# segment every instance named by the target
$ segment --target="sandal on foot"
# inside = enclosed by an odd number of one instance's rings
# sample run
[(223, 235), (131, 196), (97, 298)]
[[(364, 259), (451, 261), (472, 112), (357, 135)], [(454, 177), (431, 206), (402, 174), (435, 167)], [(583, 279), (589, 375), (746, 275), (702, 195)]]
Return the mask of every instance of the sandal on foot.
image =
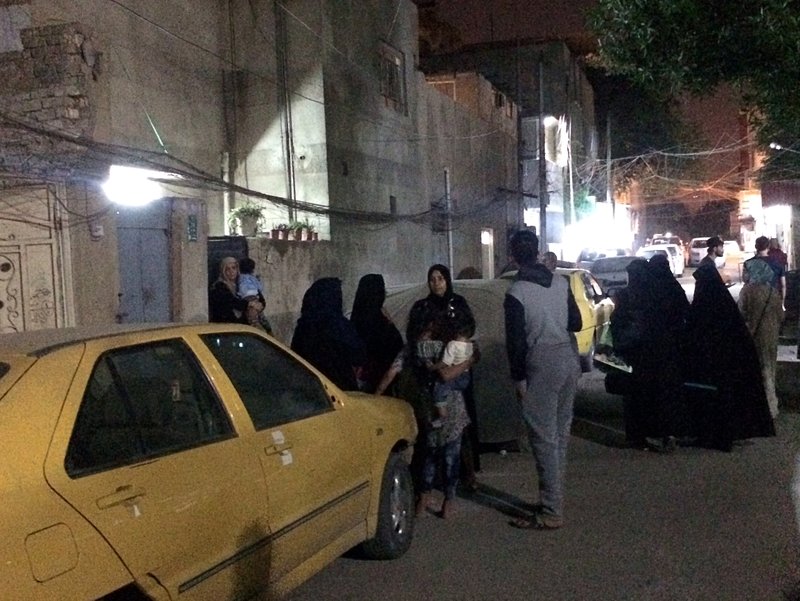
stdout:
[(545, 516), (541, 514), (536, 514), (531, 519), (523, 518), (518, 518), (508, 522), (511, 526), (519, 529), (530, 530), (555, 530), (561, 528), (563, 525), (563, 519), (559, 517), (555, 517)]

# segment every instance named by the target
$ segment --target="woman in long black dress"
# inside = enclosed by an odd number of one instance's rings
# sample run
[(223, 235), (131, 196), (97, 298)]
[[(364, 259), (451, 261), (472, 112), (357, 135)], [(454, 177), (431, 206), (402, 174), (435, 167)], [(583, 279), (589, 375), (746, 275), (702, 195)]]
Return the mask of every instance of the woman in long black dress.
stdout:
[(343, 314), (343, 304), (341, 280), (333, 277), (317, 279), (306, 292), (303, 299), (301, 311), (292, 339), (291, 348), (329, 378), (335, 385), (344, 390), (358, 390), (356, 372), (364, 363), (365, 359), (364, 345), (355, 329)]
[(366, 359), (360, 374), (360, 386), (363, 391), (371, 393), (375, 392), (379, 382), (403, 347), (403, 340), (400, 332), (386, 313), (383, 307), (386, 296), (384, 277), (379, 274), (367, 274), (360, 279), (354, 301), (350, 320), (366, 347)]
[(774, 436), (775, 431), (763, 385), (757, 352), (752, 337), (738, 308), (716, 269), (713, 265), (703, 265), (694, 272), (695, 290), (688, 321), (688, 337), (686, 370), (691, 403), (695, 409), (695, 429), (702, 445), (729, 452), (734, 441), (755, 437)]
[[(416, 344), (420, 337), (431, 324), (458, 318), (474, 319), (472, 312), (465, 298), (454, 292), (450, 270), (445, 265), (435, 264), (428, 269), (427, 279), (429, 291), (428, 296), (415, 302), (410, 311), (406, 332), (406, 338), (410, 350), (418, 351)], [(458, 391), (453, 423), (460, 424), (466, 420), (460, 418), (462, 404), (467, 416), (466, 424), (452, 430), (463, 429), (459, 454), (460, 458), (460, 478), (464, 486), (471, 490), (477, 488), (476, 473), (480, 468), (475, 402), (471, 383), (464, 392)], [(427, 373), (423, 370), (417, 370), (418, 379), (427, 386), (431, 384), (431, 378), (446, 378), (445, 374)], [(418, 357), (421, 361), (426, 358)], [(473, 359), (477, 360), (478, 354)]]

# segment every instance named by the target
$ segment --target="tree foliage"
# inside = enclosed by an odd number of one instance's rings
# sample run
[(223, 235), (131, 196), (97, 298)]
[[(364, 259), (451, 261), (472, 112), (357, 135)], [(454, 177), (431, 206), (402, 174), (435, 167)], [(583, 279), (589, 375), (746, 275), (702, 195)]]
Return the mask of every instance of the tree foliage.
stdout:
[[(590, 17), (590, 26), (600, 41), (600, 55), (604, 64), (614, 72), (625, 75), (665, 98), (674, 97), (681, 92), (706, 93), (722, 83), (731, 83), (740, 90), (751, 107), (760, 142), (766, 149), (770, 142), (777, 141), (787, 148), (800, 150), (800, 104), (796, 87), (800, 77), (800, 0), (630, 0), (598, 0), (598, 5)], [(800, 154), (779, 152), (770, 154), (766, 174), (797, 177)]]

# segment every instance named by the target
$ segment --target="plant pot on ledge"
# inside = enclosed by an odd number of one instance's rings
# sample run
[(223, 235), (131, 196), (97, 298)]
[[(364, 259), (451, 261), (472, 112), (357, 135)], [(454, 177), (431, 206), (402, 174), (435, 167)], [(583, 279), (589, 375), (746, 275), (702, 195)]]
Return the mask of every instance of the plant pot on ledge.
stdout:
[(239, 216), (239, 220), (241, 231), (243, 236), (253, 237), (256, 235), (258, 228), (258, 217), (248, 216)]

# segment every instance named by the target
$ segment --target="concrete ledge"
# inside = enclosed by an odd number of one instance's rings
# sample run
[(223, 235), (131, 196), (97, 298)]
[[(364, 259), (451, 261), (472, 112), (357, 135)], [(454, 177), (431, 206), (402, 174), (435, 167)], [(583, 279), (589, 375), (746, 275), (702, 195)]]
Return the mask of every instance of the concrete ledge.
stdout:
[(800, 412), (800, 361), (797, 357), (797, 345), (779, 345), (778, 350), (778, 361), (776, 373), (776, 390), (781, 410)]

